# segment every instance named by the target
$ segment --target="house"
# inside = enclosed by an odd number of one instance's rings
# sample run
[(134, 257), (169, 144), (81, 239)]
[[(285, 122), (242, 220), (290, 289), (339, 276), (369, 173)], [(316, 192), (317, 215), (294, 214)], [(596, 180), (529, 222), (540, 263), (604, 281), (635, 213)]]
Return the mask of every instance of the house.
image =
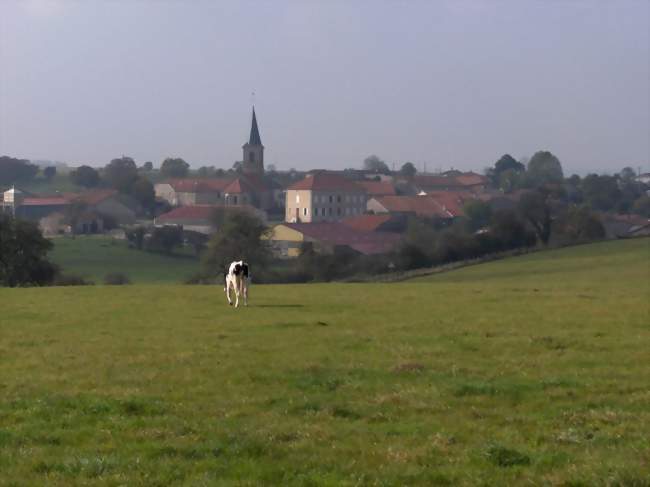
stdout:
[(104, 217), (96, 212), (91, 210), (83, 210), (78, 213), (73, 215), (62, 212), (56, 212), (44, 217), (39, 220), (39, 227), (45, 236), (54, 236), (64, 234), (82, 235), (103, 233), (105, 229), (106, 221)]
[(487, 177), (472, 172), (468, 172), (451, 175), (435, 175), (419, 174), (414, 176), (409, 182), (412, 189), (416, 194), (423, 193), (429, 193), (433, 191), (470, 191), (475, 193), (484, 191), (488, 187), (489, 180)]
[(109, 220), (118, 225), (135, 223), (136, 219), (136, 204), (131, 197), (123, 195), (112, 189), (101, 189), (88, 191), (77, 195), (72, 195), (68, 196), (70, 203), (86, 206), (86, 210), (94, 212), (104, 218), (104, 220)]
[(650, 230), (650, 219), (638, 215), (605, 213), (598, 213), (605, 230), (607, 238), (622, 238), (647, 235)]
[(390, 213), (391, 214), (407, 216), (416, 216), (426, 218), (436, 218), (448, 220), (452, 219), (458, 215), (446, 208), (445, 205), (440, 203), (433, 198), (426, 195), (410, 196), (387, 196), (372, 198), (368, 201), (367, 209), (376, 214)]
[(407, 229), (408, 219), (402, 215), (393, 215), (386, 213), (381, 214), (367, 214), (350, 217), (340, 221), (348, 227), (359, 231), (372, 232), (378, 231), (383, 232), (403, 233)]
[(394, 186), (392, 182), (386, 181), (357, 181), (357, 184), (366, 190), (366, 193), (368, 197), (395, 195), (397, 194)]
[(244, 211), (253, 215), (263, 221), (265, 221), (265, 214), (264, 212), (249, 205), (190, 205), (176, 208), (155, 218), (154, 223), (155, 226), (177, 226), (181, 227), (185, 230), (209, 235), (213, 234), (217, 230), (213, 216), (217, 210), (221, 209), (225, 211)]
[(321, 222), (317, 223), (284, 223), (274, 226), (268, 238), (275, 255), (282, 258), (290, 258), (299, 256), (301, 248), (304, 243), (311, 243), (315, 251), (319, 253), (332, 253), (338, 248), (344, 247), (364, 255), (376, 255), (390, 252), (398, 246), (402, 239), (398, 234), (386, 232), (372, 232), (356, 230), (339, 222)]
[(155, 185), (154, 187), (156, 198), (164, 200), (173, 206), (220, 204), (224, 203), (224, 190), (232, 183), (232, 179), (172, 179)]
[(319, 171), (309, 174), (303, 179), (289, 186), (286, 191), (285, 216), (285, 221), (298, 223), (327, 222), (338, 221), (350, 216), (364, 214), (366, 207), (366, 190), (355, 182), (336, 174), (323, 171)]

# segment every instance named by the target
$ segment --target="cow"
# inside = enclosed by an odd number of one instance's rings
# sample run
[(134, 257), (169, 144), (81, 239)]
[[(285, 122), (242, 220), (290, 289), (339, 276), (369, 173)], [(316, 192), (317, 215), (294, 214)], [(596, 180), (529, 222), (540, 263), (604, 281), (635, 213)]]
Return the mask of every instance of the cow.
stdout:
[(228, 301), (229, 305), (233, 305), (230, 295), (231, 287), (235, 293), (235, 308), (239, 307), (239, 299), (241, 294), (243, 297), (244, 305), (247, 306), (248, 296), (248, 287), (250, 278), (249, 269), (249, 265), (243, 261), (235, 261), (230, 264), (227, 272), (224, 275), (225, 284), (224, 288)]

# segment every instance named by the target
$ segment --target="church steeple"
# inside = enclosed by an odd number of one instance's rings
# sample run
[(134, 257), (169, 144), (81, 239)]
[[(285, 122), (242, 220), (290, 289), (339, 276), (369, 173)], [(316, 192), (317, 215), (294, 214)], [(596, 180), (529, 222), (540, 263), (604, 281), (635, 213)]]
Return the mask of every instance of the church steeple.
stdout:
[(262, 144), (256, 117), (255, 110), (253, 106), (252, 115), (252, 120), (249, 141), (243, 145), (243, 172), (263, 174), (264, 170), (263, 157), (264, 147)]
[(252, 122), (249, 140), (249, 145), (262, 145), (261, 138), (260, 138), (258, 126), (254, 107), (253, 106), (252, 117)]

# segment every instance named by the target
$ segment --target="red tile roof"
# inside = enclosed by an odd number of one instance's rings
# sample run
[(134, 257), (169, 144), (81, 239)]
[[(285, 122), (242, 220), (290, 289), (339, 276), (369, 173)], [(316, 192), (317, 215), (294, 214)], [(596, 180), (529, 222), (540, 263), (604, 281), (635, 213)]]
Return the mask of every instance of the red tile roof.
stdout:
[(346, 218), (340, 222), (353, 229), (361, 231), (374, 231), (383, 224), (391, 220), (391, 216), (387, 214), (379, 214), (375, 215), (362, 215)]
[(472, 172), (468, 172), (455, 177), (459, 184), (464, 186), (483, 185), (487, 184), (488, 180), (487, 176), (480, 175)]
[(173, 189), (177, 192), (199, 193), (200, 192), (214, 192), (223, 191), (232, 181), (232, 179), (172, 179), (165, 182), (171, 185)]
[(225, 193), (231, 194), (252, 193), (256, 192), (255, 188), (245, 180), (241, 178), (237, 178), (237, 179), (231, 182), (224, 190)]
[(69, 205), (70, 201), (66, 198), (62, 196), (56, 197), (34, 197), (24, 198), (22, 204), (26, 206), (60, 206)]
[(442, 189), (451, 188), (460, 188), (487, 184), (487, 177), (471, 172), (453, 176), (416, 175), (413, 179), (414, 184), (422, 188), (438, 188)]
[(442, 204), (440, 204), (433, 199), (427, 196), (385, 196), (373, 198), (390, 213), (413, 213), (418, 216), (427, 217), (435, 217), (450, 218), (454, 215), (444, 209)]
[(332, 245), (342, 245), (350, 247), (366, 255), (386, 253), (392, 250), (398, 245), (401, 240), (401, 236), (393, 233), (383, 232), (366, 232), (353, 229), (341, 223), (283, 223), (283, 225), (303, 234), (311, 239), (323, 242)]
[(231, 205), (227, 206), (221, 205), (189, 205), (175, 208), (168, 212), (161, 215), (156, 218), (156, 222), (169, 222), (181, 220), (201, 220), (208, 222), (215, 210), (221, 209), (229, 211), (243, 211), (250, 212), (257, 215), (258, 210), (249, 205)]
[(113, 189), (102, 189), (98, 190), (92, 190), (76, 195), (77, 196), (70, 195), (70, 198), (77, 202), (81, 202), (92, 206), (98, 204), (108, 198), (117, 194), (117, 191)]
[(289, 190), (309, 190), (328, 191), (359, 192), (365, 192), (365, 189), (361, 186), (350, 180), (336, 174), (325, 172), (325, 171), (309, 174), (303, 179), (286, 188)]
[(446, 211), (450, 212), (453, 217), (457, 217), (464, 216), (464, 212), (463, 207), (467, 200), (474, 199), (471, 195), (471, 193), (465, 192), (441, 191), (434, 191), (427, 194), (426, 197), (431, 198)]
[(394, 195), (396, 194), (395, 187), (390, 182), (380, 181), (358, 181), (357, 184), (361, 186), (365, 189), (369, 196), (377, 196)]

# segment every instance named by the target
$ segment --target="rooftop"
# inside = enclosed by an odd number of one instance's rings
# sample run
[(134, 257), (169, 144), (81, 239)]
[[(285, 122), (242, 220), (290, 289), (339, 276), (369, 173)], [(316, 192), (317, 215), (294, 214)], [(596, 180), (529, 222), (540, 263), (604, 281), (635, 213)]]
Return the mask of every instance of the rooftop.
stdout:
[(329, 191), (356, 192), (365, 192), (364, 188), (355, 182), (333, 173), (323, 171), (308, 174), (305, 178), (295, 183), (287, 188), (289, 190), (306, 190)]

